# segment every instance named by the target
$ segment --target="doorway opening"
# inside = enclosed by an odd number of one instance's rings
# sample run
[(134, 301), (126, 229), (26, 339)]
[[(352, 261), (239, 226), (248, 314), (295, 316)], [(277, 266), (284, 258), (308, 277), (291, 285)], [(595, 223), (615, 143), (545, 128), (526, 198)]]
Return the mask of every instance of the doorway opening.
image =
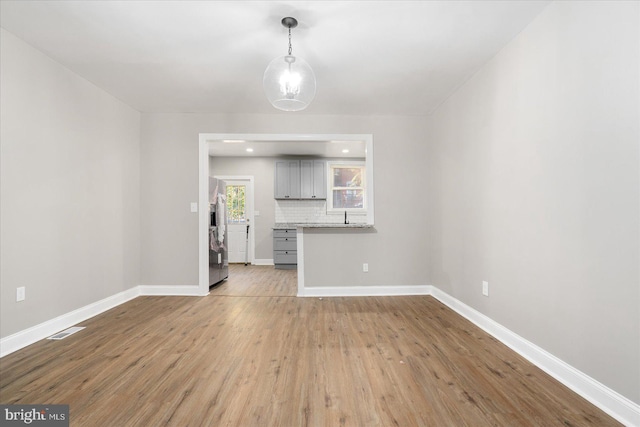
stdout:
[[(248, 156), (246, 146), (248, 142), (254, 143), (263, 152), (270, 152), (269, 156), (308, 156), (341, 158), (345, 156), (364, 159), (366, 167), (366, 207), (366, 224), (374, 225), (373, 135), (368, 134), (223, 134), (199, 133), (199, 206), (206, 206), (208, 193), (208, 177), (210, 173), (209, 156), (218, 157), (219, 148), (224, 147), (225, 157), (241, 157)], [(205, 210), (199, 209), (199, 248), (199, 295), (209, 295), (208, 278), (207, 215)], [(298, 240), (297, 296), (305, 295), (305, 282), (303, 234), (300, 230)], [(255, 222), (250, 219), (249, 246), (255, 257), (254, 236)], [(261, 240), (260, 247), (260, 258), (251, 260), (263, 266), (268, 259)], [(214, 170), (212, 175), (216, 175)]]
[(254, 176), (227, 176), (215, 175), (216, 178), (226, 182), (227, 210), (228, 263), (233, 264), (241, 263), (248, 264), (253, 264), (255, 258), (254, 221)]

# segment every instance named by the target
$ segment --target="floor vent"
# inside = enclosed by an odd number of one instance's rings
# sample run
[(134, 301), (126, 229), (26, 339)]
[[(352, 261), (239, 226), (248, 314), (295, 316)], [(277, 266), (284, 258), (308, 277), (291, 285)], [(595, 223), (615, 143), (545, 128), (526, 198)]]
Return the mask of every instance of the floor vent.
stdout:
[(65, 330), (55, 334), (47, 338), (47, 339), (54, 340), (61, 340), (85, 328), (86, 327), (72, 327)]

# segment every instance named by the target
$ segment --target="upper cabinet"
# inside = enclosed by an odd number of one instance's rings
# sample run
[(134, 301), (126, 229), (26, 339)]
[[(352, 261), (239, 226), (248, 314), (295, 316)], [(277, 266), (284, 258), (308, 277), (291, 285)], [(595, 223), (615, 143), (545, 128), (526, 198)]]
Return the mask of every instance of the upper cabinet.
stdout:
[(274, 179), (275, 183), (274, 194), (275, 199), (300, 199), (301, 186), (300, 177), (300, 160), (286, 160), (284, 161), (276, 161)]
[(326, 162), (321, 160), (301, 160), (300, 163), (301, 189), (301, 199), (326, 199)]
[(274, 195), (275, 199), (302, 199), (319, 200), (326, 199), (326, 162), (321, 160), (308, 160), (284, 160), (275, 162), (275, 181)]

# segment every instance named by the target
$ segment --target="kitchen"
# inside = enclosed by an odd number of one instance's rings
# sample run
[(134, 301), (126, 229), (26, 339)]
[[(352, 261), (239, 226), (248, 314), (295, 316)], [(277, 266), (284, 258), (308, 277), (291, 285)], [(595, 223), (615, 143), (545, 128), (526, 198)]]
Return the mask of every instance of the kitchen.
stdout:
[[(273, 265), (277, 268), (300, 269), (298, 259), (302, 259), (302, 253), (293, 248), (301, 246), (295, 236), (304, 229), (341, 229), (348, 228), (352, 231), (370, 229), (373, 225), (373, 144), (372, 135), (210, 135), (201, 135), (201, 145), (206, 148), (208, 175), (214, 177), (252, 179), (253, 200), (247, 200), (247, 217), (250, 227), (247, 261), (254, 265)], [(352, 188), (328, 187), (331, 183), (328, 178), (334, 176), (345, 176), (344, 182), (335, 184), (348, 185)], [(299, 291), (304, 285), (304, 275), (299, 274)], [(360, 184), (358, 188), (351, 187), (356, 183)], [(335, 193), (335, 198), (326, 196)]]

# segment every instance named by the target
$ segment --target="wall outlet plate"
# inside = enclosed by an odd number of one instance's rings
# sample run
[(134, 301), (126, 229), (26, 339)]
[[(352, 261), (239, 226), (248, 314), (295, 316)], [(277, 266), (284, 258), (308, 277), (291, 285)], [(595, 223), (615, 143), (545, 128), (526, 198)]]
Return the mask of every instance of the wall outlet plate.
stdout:
[(363, 272), (368, 272), (369, 270), (368, 263), (363, 263)]
[(487, 281), (483, 281), (482, 284), (482, 294), (485, 296), (489, 296), (489, 285)]
[(26, 288), (24, 287), (18, 287), (16, 290), (16, 300), (17, 302), (24, 301), (26, 297)]
[(191, 202), (190, 207), (192, 213), (194, 213), (198, 212), (198, 203), (196, 202)]

